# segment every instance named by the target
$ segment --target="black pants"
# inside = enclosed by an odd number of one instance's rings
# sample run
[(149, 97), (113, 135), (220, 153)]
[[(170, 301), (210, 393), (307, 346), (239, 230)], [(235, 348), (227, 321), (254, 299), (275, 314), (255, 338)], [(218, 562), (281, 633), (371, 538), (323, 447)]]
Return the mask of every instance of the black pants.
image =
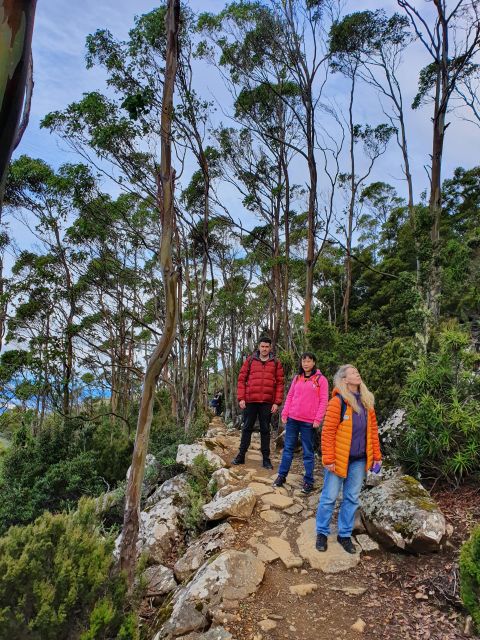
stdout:
[(247, 403), (244, 412), (244, 420), (242, 428), (242, 433), (239, 452), (240, 456), (245, 456), (246, 452), (250, 446), (253, 428), (258, 415), (260, 427), (261, 447), (261, 452), (264, 460), (269, 458), (270, 454), (270, 425), (272, 403)]

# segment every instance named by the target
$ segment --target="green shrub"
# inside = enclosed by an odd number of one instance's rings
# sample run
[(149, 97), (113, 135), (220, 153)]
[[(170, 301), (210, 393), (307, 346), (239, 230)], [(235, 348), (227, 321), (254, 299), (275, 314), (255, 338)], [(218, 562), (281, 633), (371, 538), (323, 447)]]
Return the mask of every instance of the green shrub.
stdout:
[(202, 509), (205, 504), (211, 500), (216, 491), (216, 486), (210, 487), (208, 486), (212, 475), (215, 470), (204, 455), (200, 453), (193, 461), (193, 465), (187, 470), (188, 486), (186, 494), (184, 498), (186, 508), (182, 520), (183, 526), (187, 533), (194, 536), (202, 529), (204, 518)]
[(127, 588), (123, 575), (113, 573), (113, 538), (101, 535), (93, 501), (81, 500), (78, 511), (72, 514), (44, 514), (33, 523), (24, 527), (12, 527), (6, 536), (0, 539), (0, 637), (18, 640), (29, 638), (33, 640), (92, 640), (120, 638), (131, 640), (138, 639), (136, 617), (128, 610), (126, 598)]
[(480, 630), (480, 525), (477, 525), (468, 541), (464, 543), (461, 550), (459, 566), (460, 570), (460, 590), (462, 599), (465, 606), (472, 617), (477, 629)]
[(82, 495), (95, 496), (114, 487), (118, 481), (124, 479), (131, 457), (131, 443), (119, 427), (112, 427), (108, 421), (98, 423), (78, 418), (62, 421), (58, 416), (50, 415), (38, 435), (33, 435), (29, 424), (20, 424), (14, 433), (12, 444), (2, 457), (2, 465), (0, 471), (0, 534), (5, 532), (9, 526), (31, 522), (46, 510), (54, 512), (74, 508)]
[(456, 485), (467, 478), (480, 477), (480, 388), (478, 378), (473, 372), (473, 361), (476, 356), (470, 351), (468, 336), (453, 324), (442, 329), (438, 337), (438, 350), (421, 358), (416, 369), (409, 374), (402, 396), (402, 402), (406, 412), (406, 427), (399, 437), (394, 455), (410, 472), (431, 479), (443, 478)]

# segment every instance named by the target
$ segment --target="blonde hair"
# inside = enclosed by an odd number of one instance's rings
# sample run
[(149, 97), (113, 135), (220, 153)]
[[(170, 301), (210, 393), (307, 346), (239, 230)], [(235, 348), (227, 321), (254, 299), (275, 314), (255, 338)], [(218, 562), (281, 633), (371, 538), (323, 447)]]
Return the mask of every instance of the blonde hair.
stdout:
[[(345, 380), (346, 375), (349, 368), (355, 368), (354, 365), (346, 364), (340, 367), (334, 377), (334, 385), (338, 390), (346, 402), (352, 406), (356, 413), (360, 413), (360, 409), (355, 396), (349, 389)], [(359, 387), (361, 402), (368, 411), (374, 408), (374, 396), (368, 389), (363, 380)]]

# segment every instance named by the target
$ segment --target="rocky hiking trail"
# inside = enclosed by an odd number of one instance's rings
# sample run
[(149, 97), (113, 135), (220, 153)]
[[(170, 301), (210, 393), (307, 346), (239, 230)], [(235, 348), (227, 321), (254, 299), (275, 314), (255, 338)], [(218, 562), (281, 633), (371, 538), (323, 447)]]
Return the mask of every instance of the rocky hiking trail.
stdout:
[[(238, 450), (239, 432), (227, 430), (222, 420), (213, 419), (206, 437), (198, 445), (179, 447), (178, 457), (187, 467), (192, 457), (203, 451), (218, 469), (214, 475), (219, 490), (212, 503), (205, 505), (204, 512), (212, 527), (190, 544), (184, 554), (177, 559), (174, 546), (167, 565), (172, 564), (177, 582), (184, 581), (162, 607), (162, 617), (167, 619), (155, 638), (261, 640), (292, 638), (311, 640), (385, 638), (393, 640), (426, 639), (445, 640), (468, 637), (463, 633), (464, 617), (458, 608), (455, 537), (437, 553), (418, 555), (382, 550), (365, 532), (357, 535), (357, 554), (347, 554), (336, 541), (336, 533), (332, 533), (326, 554), (315, 551), (315, 514), (321, 486), (320, 461), (316, 462), (316, 487), (313, 494), (306, 496), (301, 493), (302, 479), (301, 453), (296, 454), (286, 485), (280, 489), (271, 486), (276, 474), (263, 469), (258, 434), (254, 435), (245, 465), (230, 467), (229, 462)], [(464, 523), (473, 515), (466, 499), (463, 504), (465, 512), (457, 515), (447, 504), (447, 515)], [(280, 450), (272, 455), (274, 470), (278, 468), (281, 455)], [(168, 590), (176, 584), (171, 575)]]

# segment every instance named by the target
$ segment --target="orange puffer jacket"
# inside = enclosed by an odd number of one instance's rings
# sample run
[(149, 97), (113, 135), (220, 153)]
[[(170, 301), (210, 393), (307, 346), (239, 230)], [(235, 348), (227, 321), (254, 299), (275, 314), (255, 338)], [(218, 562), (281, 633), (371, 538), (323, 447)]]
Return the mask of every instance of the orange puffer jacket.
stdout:
[[(328, 404), (322, 430), (321, 442), (322, 450), (322, 465), (335, 464), (335, 474), (343, 478), (347, 477), (349, 459), (352, 436), (352, 413), (354, 409), (347, 403), (343, 421), (341, 421), (341, 399), (338, 389), (335, 388), (332, 393), (332, 397)], [(370, 469), (374, 461), (380, 461), (382, 457), (379, 442), (377, 421), (375, 412), (372, 408), (368, 413), (367, 420), (366, 451), (367, 457), (366, 470)]]

